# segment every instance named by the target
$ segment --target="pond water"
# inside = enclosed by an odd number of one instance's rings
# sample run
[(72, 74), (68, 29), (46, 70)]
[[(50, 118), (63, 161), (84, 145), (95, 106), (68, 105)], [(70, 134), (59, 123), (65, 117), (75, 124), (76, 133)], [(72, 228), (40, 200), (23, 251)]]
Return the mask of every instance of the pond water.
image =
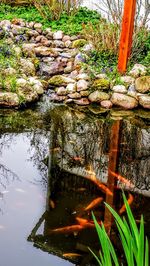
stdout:
[[(0, 266), (8, 266), (13, 265), (17, 266), (36, 265), (50, 266), (85, 265), (97, 265), (88, 250), (88, 245), (95, 251), (99, 246), (97, 236), (92, 222), (91, 209), (85, 210), (88, 205), (95, 199), (103, 198), (101, 202), (93, 208), (95, 215), (99, 221), (104, 221), (108, 227), (112, 227), (112, 236), (115, 240), (117, 249), (117, 237), (109, 216), (102, 201), (106, 201), (114, 206), (119, 211), (123, 205), (120, 187), (125, 189), (127, 198), (132, 195), (133, 200), (132, 209), (138, 222), (142, 213), (144, 214), (146, 233), (150, 238), (150, 204), (149, 200), (150, 192), (150, 126), (149, 113), (142, 110), (134, 112), (115, 110), (107, 111), (95, 106), (77, 109), (71, 106), (39, 104), (32, 109), (16, 111), (0, 109), (0, 248)], [(89, 224), (82, 229), (78, 218), (88, 220)]]

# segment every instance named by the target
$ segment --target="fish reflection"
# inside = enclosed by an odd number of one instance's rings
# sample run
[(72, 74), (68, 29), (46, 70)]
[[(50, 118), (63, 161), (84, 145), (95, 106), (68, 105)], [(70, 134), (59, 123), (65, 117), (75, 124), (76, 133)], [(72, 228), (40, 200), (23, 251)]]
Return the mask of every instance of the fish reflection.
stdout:
[[(129, 196), (127, 201), (129, 205), (131, 205), (134, 199), (133, 195), (130, 193), (129, 192)], [(119, 211), (119, 214), (123, 214), (126, 210), (126, 208), (125, 204), (124, 204)]]

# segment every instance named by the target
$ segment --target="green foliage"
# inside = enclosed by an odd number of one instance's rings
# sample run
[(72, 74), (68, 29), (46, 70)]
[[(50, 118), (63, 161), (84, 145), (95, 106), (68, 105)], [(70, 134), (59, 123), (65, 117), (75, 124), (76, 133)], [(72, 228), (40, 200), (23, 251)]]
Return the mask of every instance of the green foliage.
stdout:
[(59, 20), (51, 20), (51, 16), (49, 13), (49, 19), (44, 19), (40, 14), (38, 10), (33, 6), (24, 7), (22, 6), (18, 7), (14, 6), (14, 7), (8, 5), (0, 4), (0, 20), (2, 20), (6, 19), (11, 20), (15, 18), (20, 18), (24, 19), (29, 22), (32, 21), (40, 22), (42, 23), (44, 28), (49, 27), (51, 27), (53, 31), (54, 30), (62, 30), (67, 34), (73, 35), (74, 34), (78, 34), (82, 29), (82, 24), (86, 24), (90, 21), (94, 25), (99, 22), (100, 16), (96, 11), (91, 11), (86, 8), (81, 8), (75, 13), (71, 15), (67, 15), (67, 13), (63, 12)]
[(133, 39), (133, 46), (131, 58), (131, 63), (135, 63), (136, 62), (141, 63), (146, 66), (149, 66), (150, 62), (150, 31), (144, 28), (140, 28), (136, 34), (135, 35)]
[[(144, 223), (143, 216), (141, 216), (140, 227), (139, 229), (137, 226), (131, 210), (124, 193), (123, 192), (123, 197), (126, 208), (127, 214), (127, 220), (125, 217), (121, 218), (114, 209), (109, 206), (109, 205), (105, 203), (105, 204), (112, 214), (115, 220), (116, 224), (119, 234), (124, 253), (124, 257), (128, 266), (148, 266), (149, 264), (149, 251), (148, 240), (149, 239), (145, 238), (144, 231)], [(104, 225), (100, 226), (96, 220), (96, 219), (93, 213), (93, 218), (100, 243), (101, 247), (101, 250), (98, 256), (91, 251), (100, 266), (107, 266), (105, 265), (113, 266), (111, 265), (119, 266), (119, 261), (115, 250), (106, 232)]]

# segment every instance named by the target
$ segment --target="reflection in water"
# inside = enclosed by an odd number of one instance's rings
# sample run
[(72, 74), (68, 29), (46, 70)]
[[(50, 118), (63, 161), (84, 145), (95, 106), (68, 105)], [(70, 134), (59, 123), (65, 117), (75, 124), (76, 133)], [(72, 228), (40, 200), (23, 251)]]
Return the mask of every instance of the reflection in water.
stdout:
[[(87, 246), (91, 246), (93, 250), (98, 250), (99, 246), (92, 221), (91, 212), (89, 209), (94, 211), (96, 217), (99, 222), (103, 221), (108, 233), (115, 230), (111, 220), (110, 214), (104, 206), (104, 201), (115, 207), (123, 215), (125, 211), (125, 206), (123, 205), (120, 187), (125, 189), (129, 204), (132, 204), (133, 210), (139, 207), (136, 215), (137, 221), (143, 212), (145, 216), (147, 234), (150, 234), (148, 227), (150, 214), (144, 206), (149, 200), (137, 194), (131, 194), (136, 192), (143, 194), (149, 195), (149, 186), (150, 178), (147, 178), (149, 174), (148, 168), (144, 168), (146, 179), (143, 179), (143, 172), (141, 163), (141, 176), (138, 172), (138, 178), (135, 174), (136, 170), (136, 160), (140, 153), (142, 154), (139, 164), (146, 153), (148, 161), (150, 157), (149, 141), (150, 137), (150, 129), (146, 125), (142, 128), (137, 124), (133, 124), (127, 119), (122, 121), (118, 120), (104, 119), (104, 117), (94, 117), (88, 116), (83, 112), (61, 106), (53, 109), (47, 113), (46, 120), (51, 122), (50, 137), (49, 170), (49, 179), (47, 199), (47, 210), (37, 224), (28, 239), (34, 242), (35, 245), (45, 251), (56, 254), (61, 257), (64, 257), (81, 265), (95, 265), (91, 256), (90, 258)], [(43, 233), (38, 235), (37, 231), (43, 222), (44, 226)], [(116, 247), (121, 251), (116, 240)], [(134, 163), (130, 163), (132, 158)]]
[[(104, 201), (115, 207), (121, 214), (125, 214), (120, 187), (124, 188), (127, 197), (132, 207), (136, 212), (136, 217), (138, 221), (142, 212), (144, 216), (147, 235), (150, 236), (149, 224), (150, 218), (150, 208), (149, 198), (142, 195), (150, 196), (150, 128), (146, 125), (145, 120), (136, 119), (132, 117), (121, 120), (115, 117), (111, 120), (108, 113), (93, 115), (86, 109), (78, 110), (63, 106), (56, 105), (42, 115), (31, 111), (19, 113), (16, 112), (2, 115), (3, 128), (0, 122), (1, 136), (1, 143), (0, 182), (0, 191), (9, 191), (0, 202), (4, 214), (0, 224), (0, 228), (10, 228), (4, 231), (1, 240), (3, 245), (2, 254), (8, 249), (6, 241), (11, 243), (10, 236), (13, 241), (17, 233), (16, 244), (12, 249), (11, 254), (15, 266), (35, 265), (70, 265), (70, 261), (76, 265), (95, 265), (93, 258), (89, 253), (88, 245), (95, 251), (99, 249), (99, 245), (91, 215), (92, 209), (99, 223), (103, 221), (108, 233), (115, 236), (115, 247), (120, 250), (115, 232), (115, 228), (110, 215), (105, 208)], [(26, 242), (27, 237), (39, 249), (63, 258), (63, 260), (54, 258), (46, 253), (41, 253)], [(3, 265), (10, 266), (10, 261), (5, 256), (1, 256)], [(17, 251), (21, 244), (23, 251)], [(28, 254), (28, 262), (25, 255)]]

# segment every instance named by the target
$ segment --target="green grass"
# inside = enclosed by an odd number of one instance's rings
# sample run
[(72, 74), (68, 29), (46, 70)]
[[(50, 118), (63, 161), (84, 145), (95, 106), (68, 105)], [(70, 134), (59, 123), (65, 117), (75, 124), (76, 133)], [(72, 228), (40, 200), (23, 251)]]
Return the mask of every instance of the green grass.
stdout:
[[(138, 228), (134, 218), (131, 210), (124, 193), (123, 192), (123, 197), (126, 208), (127, 216), (127, 220), (125, 217), (121, 218), (114, 209), (112, 209), (109, 205), (105, 203), (105, 204), (114, 217), (115, 221), (119, 234), (120, 239), (120, 243), (123, 249), (123, 255), (126, 262), (125, 266), (126, 265), (131, 266), (149, 266), (149, 249), (148, 240), (144, 233), (144, 221), (143, 216), (141, 216), (140, 227)], [(111, 265), (119, 266), (119, 260), (117, 256), (116, 250), (114, 249), (113, 245), (106, 232), (104, 225), (100, 226), (96, 220), (96, 219), (93, 213), (93, 217), (96, 229), (99, 239), (101, 249), (98, 256), (91, 251), (97, 262), (99, 266), (107, 266), (105, 265), (113, 266)]]
[(55, 21), (51, 20), (50, 17), (46, 20), (42, 18), (37, 9), (33, 6), (23, 7), (24, 6), (18, 7), (12, 7), (8, 5), (0, 4), (0, 20), (2, 20), (6, 19), (11, 20), (15, 18), (20, 18), (24, 19), (29, 22), (32, 21), (40, 22), (42, 23), (44, 28), (49, 27), (51, 27), (53, 31), (54, 30), (63, 30), (66, 34), (70, 34), (71, 35), (80, 33), (82, 29), (82, 24), (86, 24), (90, 21), (94, 24), (99, 22), (100, 16), (96, 11), (91, 11), (86, 8), (81, 8), (74, 14), (69, 16), (65, 13), (62, 14), (59, 20)]

